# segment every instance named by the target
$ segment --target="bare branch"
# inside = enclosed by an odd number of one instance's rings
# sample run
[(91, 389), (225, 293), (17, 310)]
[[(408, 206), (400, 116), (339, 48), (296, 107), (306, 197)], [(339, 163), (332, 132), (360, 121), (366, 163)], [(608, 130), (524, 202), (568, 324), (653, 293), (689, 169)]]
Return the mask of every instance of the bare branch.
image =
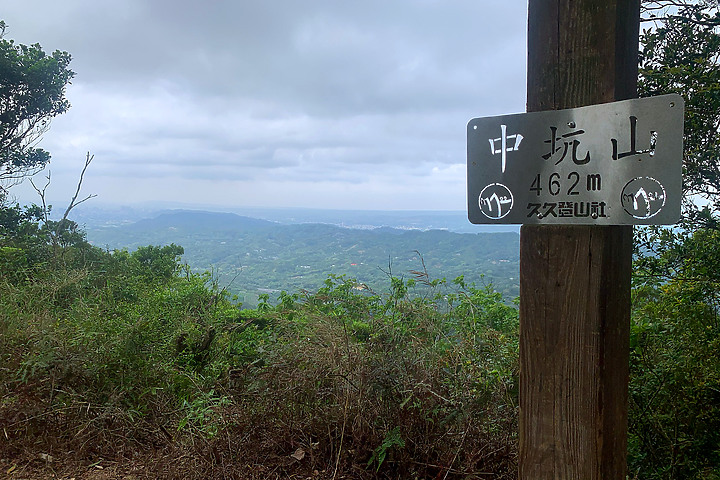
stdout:
[(84, 199), (78, 202), (76, 201), (78, 196), (80, 192), (85, 173), (88, 167), (94, 158), (94, 155), (91, 156), (89, 151), (86, 156), (85, 164), (80, 176), (75, 194), (72, 198), (70, 203), (67, 208), (62, 218), (62, 221), (66, 220), (71, 210), (81, 203), (82, 203), (98, 195), (90, 195)]
[(77, 202), (72, 206), (75, 207), (84, 202), (92, 198), (94, 198), (98, 196), (97, 194), (90, 194), (85, 198)]
[(32, 178), (30, 178), (30, 182), (33, 187), (40, 197), (42, 202), (42, 206), (43, 218), (45, 224), (47, 224), (49, 219), (49, 210), (46, 203), (46, 191), (51, 182), (51, 175), (49, 172), (46, 177), (47, 181), (43, 188), (41, 189), (36, 186)]

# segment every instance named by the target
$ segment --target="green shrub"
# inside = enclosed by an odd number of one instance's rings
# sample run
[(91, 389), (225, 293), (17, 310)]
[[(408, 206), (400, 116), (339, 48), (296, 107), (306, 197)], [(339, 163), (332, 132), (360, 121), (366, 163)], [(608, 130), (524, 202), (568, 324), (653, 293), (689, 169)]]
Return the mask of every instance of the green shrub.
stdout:
[(655, 245), (660, 247), (659, 253), (638, 259), (633, 297), (633, 319), (631, 327), (631, 356), (629, 466), (632, 478), (653, 480), (716, 479), (720, 473), (720, 358), (717, 353), (720, 348), (720, 323), (717, 318), (720, 300), (720, 231), (702, 229), (692, 233), (662, 232)]

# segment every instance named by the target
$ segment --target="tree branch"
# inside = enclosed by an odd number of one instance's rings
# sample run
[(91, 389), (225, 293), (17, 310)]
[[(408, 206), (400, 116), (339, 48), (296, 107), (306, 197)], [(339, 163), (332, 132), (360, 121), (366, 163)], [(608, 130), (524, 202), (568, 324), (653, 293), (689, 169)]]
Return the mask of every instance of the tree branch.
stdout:
[(79, 194), (86, 170), (94, 158), (94, 155), (91, 156), (89, 151), (86, 156), (85, 164), (80, 176), (75, 194), (72, 198), (70, 203), (67, 208), (62, 218), (61, 223), (63, 223), (67, 218), (71, 210), (80, 204), (98, 195), (92, 194), (80, 201), (76, 201)]
[(42, 202), (42, 206), (43, 218), (45, 224), (47, 224), (49, 219), (49, 210), (46, 203), (46, 190), (51, 182), (51, 175), (49, 172), (46, 177), (47, 181), (43, 188), (41, 189), (36, 186), (32, 178), (30, 178), (30, 182), (33, 187), (40, 197)]

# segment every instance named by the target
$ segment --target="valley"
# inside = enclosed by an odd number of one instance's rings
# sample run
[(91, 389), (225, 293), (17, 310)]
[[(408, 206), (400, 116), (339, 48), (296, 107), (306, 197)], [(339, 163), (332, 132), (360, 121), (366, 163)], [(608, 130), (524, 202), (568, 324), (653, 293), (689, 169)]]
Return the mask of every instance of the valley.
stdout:
[(486, 285), (491, 284), (509, 300), (518, 296), (519, 235), (514, 231), (471, 233), (459, 233), (446, 230), (381, 227), (370, 225), (363, 228), (351, 228), (325, 223), (283, 223), (229, 213), (188, 210), (172, 210), (132, 222), (96, 223), (85, 225), (88, 240), (95, 245), (111, 250), (124, 248), (132, 251), (139, 246), (177, 244), (185, 248), (184, 260), (193, 273), (209, 271), (211, 278), (249, 307), (257, 305), (259, 295), (268, 294), (275, 298), (281, 291), (298, 293), (304, 290), (315, 292), (330, 275), (351, 278), (375, 292), (382, 293), (390, 286), (389, 276), (427, 280), (444, 278), (450, 281), (462, 275), (468, 284)]

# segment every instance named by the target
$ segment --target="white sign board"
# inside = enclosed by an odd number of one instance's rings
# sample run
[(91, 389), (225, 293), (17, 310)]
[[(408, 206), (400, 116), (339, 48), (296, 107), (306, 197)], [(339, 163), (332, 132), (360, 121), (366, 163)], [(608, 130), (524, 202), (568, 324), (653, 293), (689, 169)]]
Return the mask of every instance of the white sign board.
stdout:
[(570, 109), (471, 119), (468, 125), (467, 153), (468, 217), (473, 224), (589, 224), (604, 225), (639, 224), (673, 224), (679, 220), (682, 188), (682, 176), (684, 101), (679, 95), (672, 94)]

